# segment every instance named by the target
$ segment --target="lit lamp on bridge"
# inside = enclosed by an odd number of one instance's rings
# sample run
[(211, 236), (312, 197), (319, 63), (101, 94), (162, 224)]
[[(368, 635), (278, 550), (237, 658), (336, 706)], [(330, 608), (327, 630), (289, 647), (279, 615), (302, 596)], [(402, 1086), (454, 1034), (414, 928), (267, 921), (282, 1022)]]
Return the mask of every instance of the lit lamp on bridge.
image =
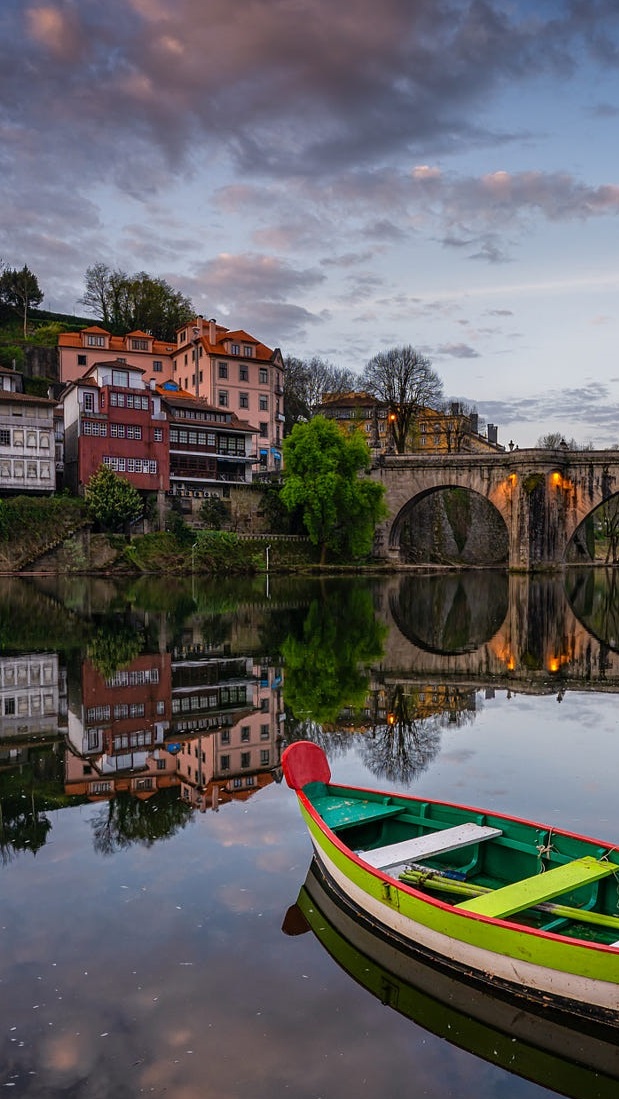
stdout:
[(392, 411), (388, 413), (389, 435), (389, 449), (393, 452), (395, 449), (395, 425), (397, 421), (397, 414)]

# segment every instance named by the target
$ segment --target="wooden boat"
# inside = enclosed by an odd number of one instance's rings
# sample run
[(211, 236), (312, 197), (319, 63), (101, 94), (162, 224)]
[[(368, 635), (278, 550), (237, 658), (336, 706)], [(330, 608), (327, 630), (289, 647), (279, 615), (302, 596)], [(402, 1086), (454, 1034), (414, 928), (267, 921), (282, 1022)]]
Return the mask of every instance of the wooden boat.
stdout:
[(544, 1009), (551, 1005), (556, 1016), (613, 1029), (619, 1038), (619, 851), (615, 845), (551, 826), (473, 807), (332, 784), (329, 764), (321, 747), (304, 740), (288, 746), (281, 760), (287, 783), (295, 791), (317, 857), (327, 877), (378, 930), (396, 934), (414, 950), (460, 974)]
[(392, 932), (378, 932), (374, 923), (352, 905), (347, 897), (327, 879), (319, 863), (314, 858), (295, 904), (288, 911), (282, 928), (288, 935), (311, 931), (337, 964), (361, 986), (388, 1007), (451, 1044), (509, 1072), (573, 1099), (615, 1099), (619, 1091), (619, 1046), (614, 1032), (595, 1026), (591, 1030), (556, 1019), (553, 1010), (535, 1011), (521, 998), (506, 997), (489, 986), (477, 983), (418, 958), (405, 941)]

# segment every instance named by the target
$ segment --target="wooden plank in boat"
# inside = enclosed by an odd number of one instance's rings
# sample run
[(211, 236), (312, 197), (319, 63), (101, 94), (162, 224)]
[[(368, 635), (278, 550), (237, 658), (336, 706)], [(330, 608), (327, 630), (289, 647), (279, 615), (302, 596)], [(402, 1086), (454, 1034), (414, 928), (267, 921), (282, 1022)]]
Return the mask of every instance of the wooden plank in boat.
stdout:
[(368, 851), (361, 852), (361, 857), (374, 868), (386, 870), (409, 861), (417, 861), (464, 847), (502, 835), (502, 831), (495, 827), (478, 825), (473, 822), (467, 822), (460, 825), (433, 832)]
[(506, 918), (513, 914), (552, 899), (566, 892), (596, 881), (618, 870), (617, 864), (606, 861), (600, 861), (590, 856), (586, 856), (517, 882), (512, 883), (493, 891), (457, 904), (456, 908), (479, 915), (497, 918)]

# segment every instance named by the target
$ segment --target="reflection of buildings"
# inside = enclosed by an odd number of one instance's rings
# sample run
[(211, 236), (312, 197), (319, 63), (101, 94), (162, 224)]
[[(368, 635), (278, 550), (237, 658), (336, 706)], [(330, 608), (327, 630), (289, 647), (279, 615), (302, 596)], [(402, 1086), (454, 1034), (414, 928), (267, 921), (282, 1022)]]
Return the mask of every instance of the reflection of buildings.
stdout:
[(436, 717), (443, 717), (446, 722), (457, 724), (466, 716), (476, 711), (476, 693), (474, 689), (460, 687), (454, 684), (401, 684), (394, 681), (387, 683), (375, 683), (362, 708), (347, 707), (340, 713), (340, 720), (343, 725), (358, 732), (371, 731), (381, 726), (392, 726), (404, 723), (419, 722)]
[(145, 654), (107, 678), (88, 660), (83, 662), (79, 698), (70, 705), (65, 776), (65, 792), (96, 799), (111, 797), (123, 790), (144, 798), (168, 786), (178, 786), (181, 798), (197, 808), (215, 807), (233, 798), (246, 797), (274, 780), (280, 757), (281, 675), (278, 668), (254, 663), (251, 657), (224, 655), (201, 651), (194, 645), (171, 653)]
[(176, 653), (172, 668), (172, 714), (169, 737), (175, 744), (182, 797), (199, 808), (214, 807), (233, 798), (245, 797), (273, 781), (279, 766), (281, 746), (280, 725), (282, 719), (281, 670), (268, 664), (256, 664), (251, 658), (209, 654), (200, 659), (194, 648)]
[(0, 737), (26, 736), (34, 738), (57, 733), (59, 725), (64, 723), (66, 715), (66, 670), (60, 667), (58, 653), (28, 653), (0, 658)]
[(69, 748), (66, 763), (66, 792), (106, 798), (121, 789), (143, 795), (150, 795), (175, 779), (176, 764), (163, 747), (170, 706), (170, 661), (169, 654), (142, 654), (127, 667), (105, 678), (88, 659), (82, 664), (81, 699), (69, 709), (68, 730)]

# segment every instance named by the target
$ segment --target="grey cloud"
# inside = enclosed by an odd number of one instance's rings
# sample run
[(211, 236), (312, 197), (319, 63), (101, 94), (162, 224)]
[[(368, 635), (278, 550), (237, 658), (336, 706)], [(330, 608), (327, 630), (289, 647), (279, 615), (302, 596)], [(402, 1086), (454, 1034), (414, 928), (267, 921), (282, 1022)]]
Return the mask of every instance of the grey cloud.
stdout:
[(213, 299), (236, 304), (242, 298), (250, 299), (254, 294), (280, 303), (291, 293), (306, 290), (324, 281), (325, 277), (321, 271), (308, 269), (302, 270), (269, 255), (254, 253), (222, 254), (209, 261), (193, 273), (195, 283)]
[(465, 343), (450, 343), (437, 346), (435, 354), (442, 357), (445, 356), (463, 359), (479, 358), (479, 352)]

